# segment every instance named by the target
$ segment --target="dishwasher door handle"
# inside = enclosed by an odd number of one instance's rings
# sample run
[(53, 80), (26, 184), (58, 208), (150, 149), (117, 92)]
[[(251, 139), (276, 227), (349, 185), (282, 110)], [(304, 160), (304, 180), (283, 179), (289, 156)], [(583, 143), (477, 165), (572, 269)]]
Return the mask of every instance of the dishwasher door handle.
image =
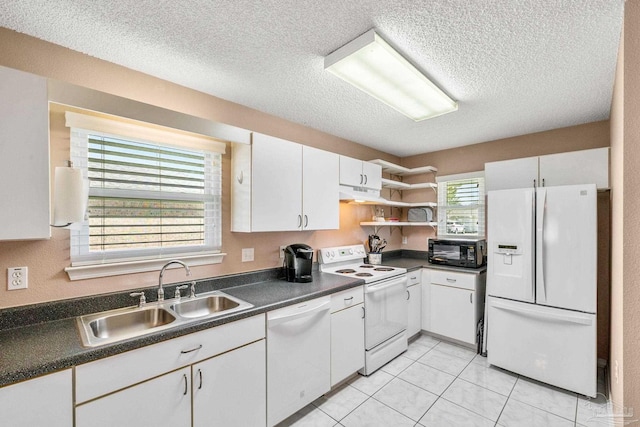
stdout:
[(312, 316), (323, 311), (329, 310), (331, 305), (330, 301), (326, 301), (318, 305), (303, 311), (301, 311), (270, 318), (267, 322), (267, 327), (270, 328), (286, 322)]

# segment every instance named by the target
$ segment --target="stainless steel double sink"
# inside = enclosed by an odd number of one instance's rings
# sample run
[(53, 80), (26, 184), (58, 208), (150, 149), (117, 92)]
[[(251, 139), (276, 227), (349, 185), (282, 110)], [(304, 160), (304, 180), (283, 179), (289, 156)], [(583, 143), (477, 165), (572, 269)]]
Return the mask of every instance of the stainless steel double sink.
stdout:
[(183, 325), (200, 320), (206, 319), (228, 314), (253, 307), (253, 305), (242, 300), (219, 291), (214, 291), (191, 298), (168, 300), (146, 304), (140, 307), (128, 307), (81, 316), (76, 319), (83, 345), (87, 347), (94, 347), (133, 338)]

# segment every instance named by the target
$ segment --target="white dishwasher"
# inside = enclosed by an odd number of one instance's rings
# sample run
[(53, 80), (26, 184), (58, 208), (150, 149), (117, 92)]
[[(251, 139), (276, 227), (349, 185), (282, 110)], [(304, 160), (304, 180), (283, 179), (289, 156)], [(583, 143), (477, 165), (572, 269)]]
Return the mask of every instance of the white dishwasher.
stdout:
[(326, 296), (272, 311), (267, 313), (267, 418), (269, 427), (275, 425), (330, 390), (330, 297)]

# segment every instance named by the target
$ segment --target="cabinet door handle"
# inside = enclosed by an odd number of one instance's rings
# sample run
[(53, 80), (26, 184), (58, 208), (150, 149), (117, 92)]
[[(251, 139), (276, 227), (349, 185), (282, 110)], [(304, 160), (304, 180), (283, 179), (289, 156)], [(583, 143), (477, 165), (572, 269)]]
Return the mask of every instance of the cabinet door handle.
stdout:
[(470, 303), (473, 303), (473, 295), (474, 294), (470, 293)]
[(411, 295), (409, 291), (410, 290), (405, 291), (407, 292), (407, 300), (410, 300)]
[(457, 281), (456, 279), (446, 278), (447, 282), (454, 283)]
[(364, 319), (366, 315), (365, 307), (363, 305), (362, 310), (362, 319)]
[(240, 171), (240, 173), (237, 177), (237, 179), (238, 183), (242, 184), (243, 182), (243, 171)]
[(542, 187), (545, 187), (545, 180), (543, 177), (542, 182)]
[(203, 377), (201, 369), (198, 369), (199, 383), (198, 390), (202, 389), (203, 383)]
[(368, 181), (368, 178), (366, 174), (364, 176), (364, 184), (366, 185)]
[(202, 348), (203, 346), (201, 343), (199, 346), (189, 350), (183, 350), (182, 349), (181, 354), (186, 354), (197, 351), (198, 350)]
[(362, 174), (360, 174), (360, 184), (363, 184), (364, 180), (364, 175)]
[(297, 228), (301, 228), (302, 226), (302, 215), (298, 215), (298, 224)]
[(183, 395), (185, 395), (186, 396), (188, 392), (188, 382), (187, 375), (185, 374), (183, 374), (184, 386), (184, 390)]
[(533, 187), (536, 188), (537, 181), (535, 178), (533, 181)]
[(308, 216), (306, 215), (304, 215), (304, 228), (307, 228), (308, 224)]

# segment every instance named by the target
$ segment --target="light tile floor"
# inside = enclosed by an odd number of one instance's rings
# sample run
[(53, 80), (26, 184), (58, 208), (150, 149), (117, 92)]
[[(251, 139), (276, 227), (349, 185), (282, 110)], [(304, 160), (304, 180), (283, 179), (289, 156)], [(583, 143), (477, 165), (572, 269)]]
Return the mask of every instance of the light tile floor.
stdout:
[(277, 426), (316, 427), (404, 426), (447, 427), (453, 426), (552, 427), (597, 427), (615, 425), (606, 415), (608, 410), (603, 372), (599, 372), (598, 399), (591, 399), (534, 381), (488, 365), (486, 359), (469, 349), (422, 335), (409, 345), (409, 349), (369, 377), (359, 376), (320, 398)]

